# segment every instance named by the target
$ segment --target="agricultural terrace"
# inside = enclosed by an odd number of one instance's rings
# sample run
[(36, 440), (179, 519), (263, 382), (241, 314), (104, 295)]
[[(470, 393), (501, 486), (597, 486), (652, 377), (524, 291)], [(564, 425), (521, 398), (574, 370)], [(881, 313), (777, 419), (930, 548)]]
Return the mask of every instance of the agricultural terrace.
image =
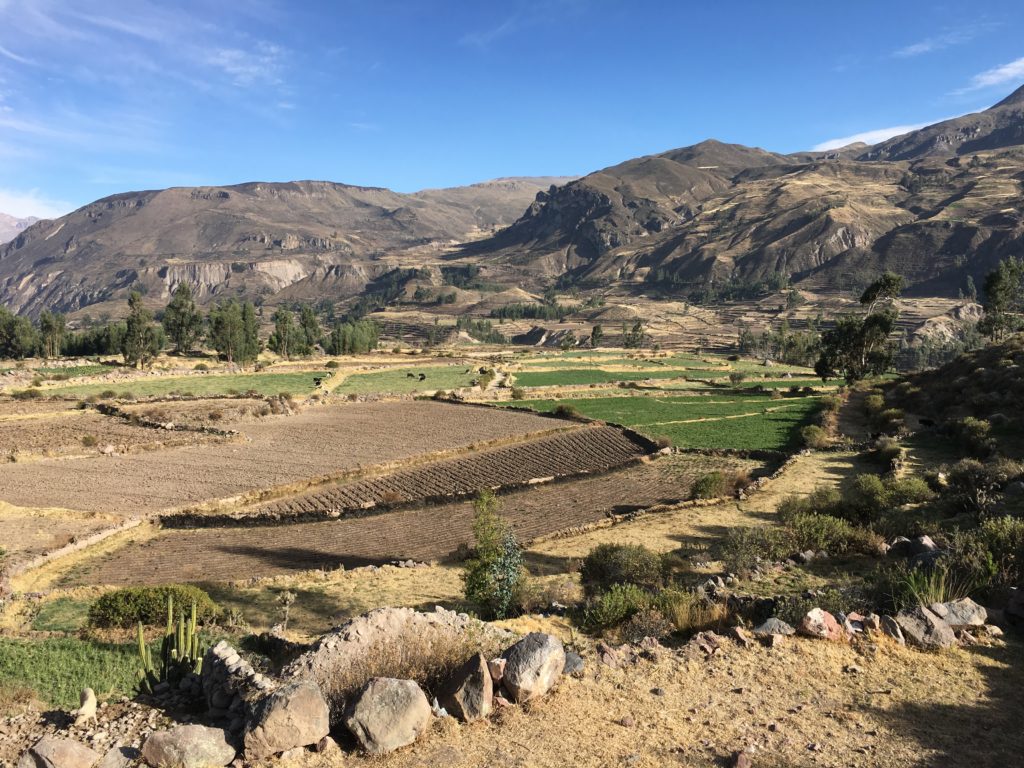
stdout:
[(479, 364), (461, 362), (451, 365), (401, 365), (382, 370), (350, 373), (331, 390), (338, 394), (403, 394), (463, 388), (474, 386), (479, 376)]
[(718, 396), (700, 394), (691, 396), (625, 396), (516, 401), (513, 405), (541, 412), (551, 412), (560, 407), (573, 409), (585, 416), (628, 426), (654, 439), (665, 437), (679, 448), (769, 450), (785, 451), (798, 447), (799, 428), (808, 423), (819, 406), (819, 397), (801, 396), (774, 399), (770, 396), (724, 392)]
[(236, 374), (204, 373), (198, 372), (185, 376), (148, 376), (119, 381), (41, 387), (39, 391), (43, 396), (78, 398), (112, 395), (122, 399), (162, 397), (178, 395), (203, 397), (230, 396), (249, 393), (266, 397), (281, 394), (303, 396), (312, 393), (315, 387), (314, 379), (324, 377), (325, 373), (320, 370), (282, 373), (267, 372)]

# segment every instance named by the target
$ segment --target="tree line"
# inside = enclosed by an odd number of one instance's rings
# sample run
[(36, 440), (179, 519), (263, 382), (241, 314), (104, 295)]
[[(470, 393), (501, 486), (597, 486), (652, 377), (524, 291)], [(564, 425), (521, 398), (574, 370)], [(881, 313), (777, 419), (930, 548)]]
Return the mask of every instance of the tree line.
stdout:
[[(132, 291), (128, 299), (128, 313), (125, 319), (76, 330), (69, 329), (64, 314), (43, 310), (35, 324), (29, 317), (18, 316), (0, 305), (0, 359), (19, 359), (38, 356), (44, 357), (121, 355), (126, 365), (144, 368), (168, 347), (181, 356), (205, 345), (229, 363), (246, 364), (254, 362), (263, 347), (259, 334), (260, 325), (255, 304), (231, 299), (214, 304), (205, 315), (196, 304), (190, 287), (184, 283), (178, 285), (159, 319), (144, 304), (140, 293)], [(361, 354), (376, 349), (379, 333), (376, 324), (367, 319), (336, 320), (326, 333), (313, 306), (301, 304), (297, 321), (292, 310), (282, 307), (273, 314), (274, 329), (266, 343), (270, 349), (284, 358), (309, 356), (318, 346), (330, 355)]]

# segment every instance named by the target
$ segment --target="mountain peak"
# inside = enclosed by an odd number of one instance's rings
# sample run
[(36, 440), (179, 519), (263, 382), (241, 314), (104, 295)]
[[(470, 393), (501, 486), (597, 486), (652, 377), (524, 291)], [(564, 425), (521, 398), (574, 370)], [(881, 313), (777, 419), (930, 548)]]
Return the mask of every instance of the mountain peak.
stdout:
[(1013, 105), (1017, 105), (1024, 104), (1024, 84), (1007, 97), (993, 106), (992, 109)]

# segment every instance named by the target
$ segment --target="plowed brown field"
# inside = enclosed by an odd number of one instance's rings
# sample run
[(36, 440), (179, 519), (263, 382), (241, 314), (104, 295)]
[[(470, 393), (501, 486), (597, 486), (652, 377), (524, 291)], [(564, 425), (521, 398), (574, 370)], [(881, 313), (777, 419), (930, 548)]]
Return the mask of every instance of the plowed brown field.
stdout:
[(242, 427), (247, 440), (176, 448), (147, 453), (66, 460), (46, 459), (26, 464), (13, 464), (0, 467), (0, 500), (26, 507), (51, 507), (115, 513), (128, 516), (181, 507), (295, 483), (348, 470), (407, 459), (421, 454), (456, 449), (487, 441), (549, 431), (562, 423), (530, 414), (505, 412), (426, 401), (389, 403), (358, 403), (310, 408), (292, 416), (270, 417)]
[(259, 506), (246, 512), (246, 517), (284, 518), (312, 514), (338, 514), (384, 503), (402, 503), (447, 496), (474, 494), (481, 489), (520, 485), (535, 479), (562, 477), (602, 471), (623, 465), (644, 455), (645, 449), (621, 430), (613, 427), (595, 427), (579, 429), (519, 444), (485, 450), (468, 457), (438, 462), (422, 467), (396, 472), (385, 477), (337, 486)]
[[(148, 541), (128, 544), (124, 548), (78, 564), (69, 580), (76, 584), (129, 584), (177, 581), (230, 581), (319, 568), (353, 567), (410, 558), (423, 561), (443, 559), (471, 540), (472, 503), (462, 502), (341, 520), (254, 528), (213, 528), (193, 530), (167, 530)], [(502, 515), (512, 523), (521, 541), (602, 520), (608, 516), (687, 498), (692, 481), (709, 470), (740, 466), (750, 469), (752, 463), (679, 454), (599, 476), (532, 487), (502, 496)]]

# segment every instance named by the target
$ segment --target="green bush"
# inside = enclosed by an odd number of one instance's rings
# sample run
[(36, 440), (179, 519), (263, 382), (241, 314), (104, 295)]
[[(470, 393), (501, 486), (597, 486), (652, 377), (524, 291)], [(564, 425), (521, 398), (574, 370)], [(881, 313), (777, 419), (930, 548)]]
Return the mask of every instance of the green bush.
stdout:
[(590, 600), (585, 604), (579, 618), (579, 622), (588, 632), (599, 632), (620, 625), (641, 611), (651, 607), (653, 600), (652, 595), (646, 590), (634, 584), (615, 584), (609, 590)]
[(601, 544), (593, 549), (584, 559), (580, 571), (581, 583), (587, 595), (593, 595), (610, 590), (614, 585), (628, 584), (652, 591), (662, 584), (662, 561), (659, 555), (641, 545), (615, 544)]
[(776, 608), (777, 617), (789, 624), (796, 626), (812, 608), (820, 608), (835, 615), (839, 613), (847, 613), (860, 596), (848, 594), (835, 588), (817, 591), (813, 596), (807, 595), (792, 596)]
[(869, 530), (853, 525), (846, 520), (828, 515), (818, 514), (804, 514), (795, 516), (788, 524), (796, 543), (796, 548), (800, 551), (812, 550), (816, 552), (824, 550), (832, 554), (856, 553), (861, 554), (879, 554), (882, 541), (881, 537)]
[(875, 462), (887, 471), (894, 469), (904, 458), (905, 452), (899, 443), (894, 437), (888, 436), (882, 436), (876, 440), (873, 447), (868, 453), (868, 458)]
[(983, 458), (992, 454), (995, 448), (995, 441), (991, 436), (991, 422), (971, 417), (967, 417), (954, 421), (947, 426), (949, 430), (958, 444), (974, 456)]
[(975, 459), (962, 459), (949, 470), (947, 480), (951, 492), (950, 496), (961, 510), (980, 516), (985, 516), (997, 500), (1002, 487), (1020, 474), (1020, 467), (1015, 462), (1005, 461), (994, 461), (983, 463)]
[(526, 395), (525, 390), (521, 387), (512, 387), (511, 392), (511, 400), (521, 400), (525, 399)]
[(880, 477), (872, 474), (860, 474), (854, 480), (844, 500), (843, 506), (848, 516), (856, 522), (866, 524), (878, 518), (890, 505), (889, 494)]
[(932, 499), (935, 495), (924, 478), (913, 476), (907, 477), (890, 479), (884, 482), (889, 496), (889, 503), (897, 506), (912, 503), (920, 503)]
[(750, 572), (761, 561), (776, 562), (785, 558), (796, 550), (796, 542), (792, 532), (786, 528), (770, 526), (744, 527), (730, 529), (717, 546), (718, 557), (725, 564), (727, 571), (743, 575)]
[(163, 625), (166, 621), (167, 595), (171, 595), (175, 605), (188, 607), (195, 601), (198, 619), (204, 623), (217, 619), (221, 610), (205, 591), (193, 585), (165, 585), (161, 586), (130, 587), (113, 590), (102, 595), (89, 607), (88, 622), (91, 627), (106, 628), (110, 627), (129, 628), (140, 622), (147, 625)]
[(912, 566), (904, 561), (878, 567), (870, 579), (873, 589), (876, 607), (880, 612), (891, 613), (918, 605), (929, 605), (935, 602), (947, 602), (969, 596), (978, 585), (970, 576), (950, 568), (945, 564), (933, 566)]
[(829, 447), (831, 443), (831, 439), (827, 430), (818, 425), (808, 425), (803, 427), (800, 431), (801, 438), (804, 445), (809, 448), (816, 449), (823, 449)]
[(840, 411), (844, 401), (843, 398), (837, 395), (826, 395), (819, 400), (823, 411), (830, 413), (837, 413)]
[(728, 495), (732, 492), (731, 484), (728, 477), (722, 471), (713, 471), (702, 476), (695, 481), (691, 489), (691, 499), (711, 499), (720, 498)]
[(339, 361), (331, 359), (325, 363), (325, 369), (336, 369), (340, 367)]
[(515, 611), (523, 596), (526, 577), (521, 548), (510, 525), (498, 515), (499, 501), (491, 491), (482, 491), (474, 502), (473, 530), (475, 542), (474, 556), (466, 563), (463, 578), (466, 598), (479, 608), (485, 618), (503, 619), (509, 616)]

